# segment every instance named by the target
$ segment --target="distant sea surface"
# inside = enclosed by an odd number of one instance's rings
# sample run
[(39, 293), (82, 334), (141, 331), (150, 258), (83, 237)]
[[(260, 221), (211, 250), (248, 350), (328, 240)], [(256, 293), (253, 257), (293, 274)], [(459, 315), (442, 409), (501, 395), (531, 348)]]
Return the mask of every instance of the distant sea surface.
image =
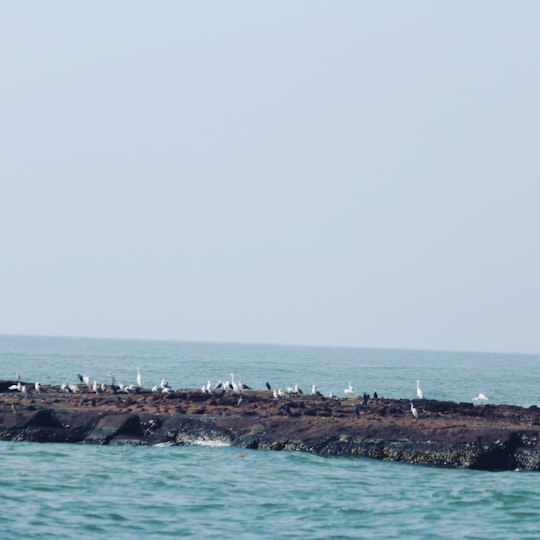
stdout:
[[(514, 471), (498, 473), (439, 469), (365, 459), (319, 457), (303, 453), (258, 451), (219, 446), (185, 446), (128, 447), (0, 442), (0, 538), (181, 538), (449, 538), (540, 538), (540, 474)], [(487, 395), (491, 404), (504, 403), (525, 406), (540, 405), (540, 356), (480, 353), (149, 341), (21, 336), (0, 336), (0, 379), (14, 380), (18, 372), (24, 381), (57, 384), (78, 382), (77, 374), (88, 374), (91, 380), (108, 383), (107, 374), (111, 370), (119, 383), (134, 384), (139, 366), (145, 387), (153, 387), (165, 377), (173, 388), (199, 388), (209, 380), (228, 379), (231, 373), (252, 387), (262, 389), (267, 381), (274, 387), (283, 389), (297, 384), (307, 392), (314, 383), (322, 393), (341, 395), (350, 381), (357, 394), (365, 392), (393, 398), (415, 398), (417, 378), (427, 398), (467, 402), (480, 392)]]

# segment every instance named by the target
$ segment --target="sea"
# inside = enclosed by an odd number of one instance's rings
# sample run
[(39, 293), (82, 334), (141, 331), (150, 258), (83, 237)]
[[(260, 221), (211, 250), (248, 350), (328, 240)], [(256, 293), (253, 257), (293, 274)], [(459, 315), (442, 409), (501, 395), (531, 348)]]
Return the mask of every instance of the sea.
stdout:
[[(107, 446), (84, 444), (0, 442), (0, 539), (53, 538), (57, 539), (102, 538), (127, 539), (178, 538), (227, 539), (286, 538), (381, 538), (540, 539), (540, 473), (518, 471), (496, 472), (444, 469), (359, 458), (323, 457), (298, 452), (249, 450), (209, 443), (186, 446)], [(47, 384), (78, 383), (78, 374), (88, 375), (92, 381), (108, 383), (107, 373), (113, 372), (118, 383), (135, 384), (139, 367), (145, 387), (150, 388), (166, 378), (172, 388), (193, 388), (233, 377), (256, 389), (299, 386), (308, 392), (314, 383), (322, 393), (341, 395), (350, 382), (357, 394), (377, 392), (382, 397), (415, 399), (417, 379), (426, 397), (468, 403), (480, 392), (487, 396), (490, 404), (540, 405), (540, 355), (218, 343), (2, 335), (0, 339), (0, 378)]]

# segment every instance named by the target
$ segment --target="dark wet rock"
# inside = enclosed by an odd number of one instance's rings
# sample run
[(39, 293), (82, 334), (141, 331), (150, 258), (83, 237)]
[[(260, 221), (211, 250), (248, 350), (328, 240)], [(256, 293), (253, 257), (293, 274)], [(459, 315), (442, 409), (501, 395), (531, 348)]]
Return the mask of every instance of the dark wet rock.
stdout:
[(432, 400), (414, 400), (419, 416), (418, 422), (412, 417), (409, 400), (346, 398), (336, 399), (294, 394), (278, 401), (268, 391), (246, 391), (240, 396), (232, 392), (207, 394), (197, 390), (179, 390), (166, 395), (143, 390), (136, 394), (108, 393), (98, 395), (87, 392), (67, 394), (57, 387), (45, 386), (40, 394), (29, 392), (27, 396), (7, 389), (13, 383), (0, 381), (0, 439), (45, 442), (79, 442), (99, 444), (165, 444), (184, 445), (202, 441), (220, 441), (240, 447), (253, 449), (303, 451), (325, 456), (363, 457), (435, 466), (496, 470), (520, 470), (540, 471), (540, 408), (499, 405), (478, 405)]

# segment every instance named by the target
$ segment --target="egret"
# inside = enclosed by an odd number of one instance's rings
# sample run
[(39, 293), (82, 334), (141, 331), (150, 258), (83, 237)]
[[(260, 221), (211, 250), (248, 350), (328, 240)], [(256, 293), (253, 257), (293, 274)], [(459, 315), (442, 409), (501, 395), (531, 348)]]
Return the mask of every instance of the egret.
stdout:
[(410, 404), (411, 408), (411, 412), (413, 416), (415, 421), (417, 421), (419, 416), (417, 409), (414, 406), (413, 402), (411, 400)]
[(344, 393), (347, 395), (352, 395), (354, 394), (354, 390), (350, 381), (349, 380), (348, 387), (344, 389)]
[(488, 397), (484, 394), (483, 393), (479, 393), (478, 396), (472, 398), (472, 401), (477, 402), (484, 402), (488, 401)]
[(137, 367), (137, 379), (136, 377), (137, 383), (137, 385), (140, 389), (142, 386), (142, 378), (141, 373), (139, 367)]
[(421, 389), (419, 385), (419, 380), (417, 380), (417, 385), (416, 392), (418, 399), (424, 399), (424, 395), (422, 390)]

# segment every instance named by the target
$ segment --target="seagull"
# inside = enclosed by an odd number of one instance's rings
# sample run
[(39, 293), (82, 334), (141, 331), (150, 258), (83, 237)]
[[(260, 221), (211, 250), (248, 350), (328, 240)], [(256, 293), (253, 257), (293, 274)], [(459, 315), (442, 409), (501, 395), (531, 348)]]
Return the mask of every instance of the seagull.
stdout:
[(354, 394), (354, 390), (352, 386), (350, 380), (348, 386), (348, 387), (344, 389), (344, 393), (347, 395), (352, 395)]
[(411, 412), (413, 416), (415, 421), (417, 421), (419, 416), (417, 409), (414, 406), (413, 402), (411, 400), (410, 404), (411, 408)]
[(320, 396), (322, 395), (320, 391), (318, 391), (316, 386), (317, 385), (313, 384), (311, 394), (313, 395)]
[(300, 389), (298, 384), (295, 384), (294, 391), (295, 389), (295, 393), (301, 394), (305, 393)]
[(13, 391), (21, 391), (22, 386), (20, 381), (16, 384), (10, 385), (8, 388), (8, 390)]
[(41, 387), (40, 382), (35, 382), (34, 387), (36, 392), (39, 393), (41, 392)]
[(419, 385), (419, 380), (417, 380), (417, 387), (416, 392), (418, 399), (424, 399), (424, 395), (422, 390), (421, 389)]
[(243, 390), (251, 390), (252, 388), (246, 384), (241, 380), (240, 380), (238, 384), (239, 389), (242, 393)]
[(138, 366), (137, 369), (137, 379), (136, 377), (137, 383), (137, 385), (140, 389), (142, 386), (142, 377), (140, 372), (140, 368)]
[(488, 397), (484, 394), (483, 393), (479, 393), (478, 396), (472, 398), (472, 401), (477, 402), (484, 402), (488, 401)]

